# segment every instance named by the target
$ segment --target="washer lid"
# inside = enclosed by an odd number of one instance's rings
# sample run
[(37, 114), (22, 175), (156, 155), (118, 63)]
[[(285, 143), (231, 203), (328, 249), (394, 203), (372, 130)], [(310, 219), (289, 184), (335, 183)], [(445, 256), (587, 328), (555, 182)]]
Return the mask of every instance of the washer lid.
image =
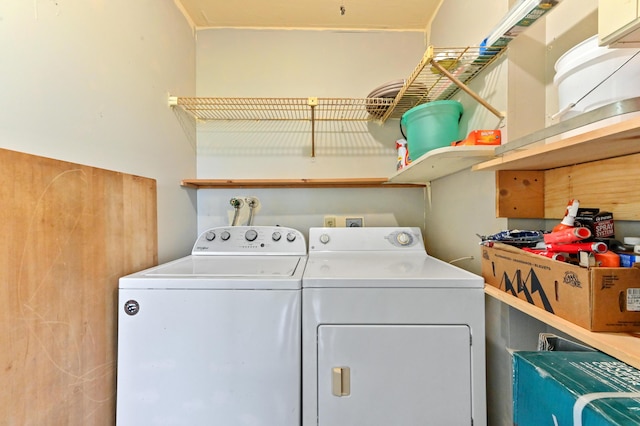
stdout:
[(145, 277), (191, 277), (196, 278), (255, 277), (290, 277), (294, 275), (301, 260), (300, 256), (210, 256), (189, 256), (142, 272), (141, 275)]
[(270, 290), (300, 289), (307, 256), (196, 256), (192, 255), (120, 278), (119, 283), (119, 289), (247, 289)]
[(388, 288), (483, 288), (484, 284), (483, 278), (467, 271), (422, 253), (410, 253), (360, 252), (327, 252), (319, 254), (310, 253), (303, 278), (303, 287), (333, 288), (337, 287)]

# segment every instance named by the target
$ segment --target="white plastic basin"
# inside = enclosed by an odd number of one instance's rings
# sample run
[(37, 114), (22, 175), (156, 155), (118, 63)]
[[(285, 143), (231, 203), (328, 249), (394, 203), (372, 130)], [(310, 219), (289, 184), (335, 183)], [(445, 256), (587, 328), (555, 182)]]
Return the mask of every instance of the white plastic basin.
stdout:
[(640, 96), (640, 49), (627, 48), (613, 49), (598, 46), (598, 36), (595, 35), (573, 47), (558, 59), (555, 65), (556, 73), (554, 79), (554, 84), (557, 88), (561, 120), (622, 100)]

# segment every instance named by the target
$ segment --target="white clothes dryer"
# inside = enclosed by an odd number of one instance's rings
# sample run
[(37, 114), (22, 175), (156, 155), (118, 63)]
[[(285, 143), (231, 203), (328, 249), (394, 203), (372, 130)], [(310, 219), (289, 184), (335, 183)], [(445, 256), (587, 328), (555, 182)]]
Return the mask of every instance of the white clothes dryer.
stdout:
[(121, 278), (119, 284), (117, 403), (117, 425), (156, 425), (300, 426), (301, 338), (301, 281), (307, 258), (305, 237), (298, 231), (290, 228), (271, 226), (212, 228), (199, 236), (190, 256)]
[(481, 277), (429, 256), (426, 252), (419, 228), (311, 228), (309, 234), (309, 256), (303, 279), (303, 426), (366, 426), (486, 425), (484, 283)]

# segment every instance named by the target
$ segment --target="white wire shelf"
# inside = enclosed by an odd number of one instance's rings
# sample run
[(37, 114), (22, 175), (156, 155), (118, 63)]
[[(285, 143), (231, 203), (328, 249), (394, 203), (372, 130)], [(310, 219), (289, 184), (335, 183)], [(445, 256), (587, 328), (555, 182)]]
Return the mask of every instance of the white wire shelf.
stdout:
[(395, 100), (391, 98), (239, 98), (219, 98), (169, 97), (170, 106), (179, 106), (197, 119), (202, 121), (221, 120), (300, 120), (329, 121), (367, 121), (373, 118), (380, 118)]
[(418, 105), (432, 101), (449, 99), (461, 89), (467, 93), (497, 116), (503, 118), (502, 114), (469, 88), (467, 84), (483, 70), (497, 59), (507, 47), (493, 47), (489, 48), (477, 47), (447, 48), (438, 48), (430, 46), (425, 53), (422, 59), (409, 77), (389, 108), (381, 118), (383, 122), (390, 118), (400, 118), (408, 110)]
[(321, 121), (366, 121), (373, 120), (383, 123), (390, 118), (399, 118), (408, 110), (418, 105), (432, 101), (449, 99), (460, 89), (464, 90), (495, 114), (502, 117), (499, 113), (465, 85), (503, 53), (504, 47), (498, 48), (465, 47), (461, 48), (439, 48), (429, 47), (421, 60), (404, 84), (395, 98), (319, 98), (315, 97), (301, 98), (253, 98), (183, 97), (169, 96), (169, 106), (178, 106), (199, 120), (205, 121), (218, 120), (298, 120)]
[(324, 121), (376, 121), (382, 124), (390, 118), (401, 118), (404, 113), (413, 107), (432, 101), (449, 99), (459, 90), (463, 90), (498, 117), (503, 119), (503, 115), (466, 86), (474, 77), (500, 56), (505, 47), (495, 48), (468, 47), (462, 48), (435, 48), (430, 46), (413, 72), (405, 81), (395, 98), (382, 97), (376, 98), (272, 98), (190, 97), (169, 96), (168, 102), (171, 107), (179, 107), (199, 121), (230, 120), (251, 120), (280, 121), (287, 120), (310, 121), (312, 145), (311, 157), (315, 157), (315, 122)]

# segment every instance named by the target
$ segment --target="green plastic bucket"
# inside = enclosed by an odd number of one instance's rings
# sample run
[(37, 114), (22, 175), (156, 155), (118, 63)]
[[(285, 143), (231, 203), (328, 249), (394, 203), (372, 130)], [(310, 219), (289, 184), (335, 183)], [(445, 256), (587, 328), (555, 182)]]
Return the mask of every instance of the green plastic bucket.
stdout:
[(410, 158), (416, 160), (430, 150), (447, 146), (459, 139), (459, 123), (463, 110), (462, 106), (459, 102), (450, 100), (434, 101), (417, 106), (405, 112), (402, 117), (400, 122), (401, 126), (404, 130), (404, 135), (407, 141)]

